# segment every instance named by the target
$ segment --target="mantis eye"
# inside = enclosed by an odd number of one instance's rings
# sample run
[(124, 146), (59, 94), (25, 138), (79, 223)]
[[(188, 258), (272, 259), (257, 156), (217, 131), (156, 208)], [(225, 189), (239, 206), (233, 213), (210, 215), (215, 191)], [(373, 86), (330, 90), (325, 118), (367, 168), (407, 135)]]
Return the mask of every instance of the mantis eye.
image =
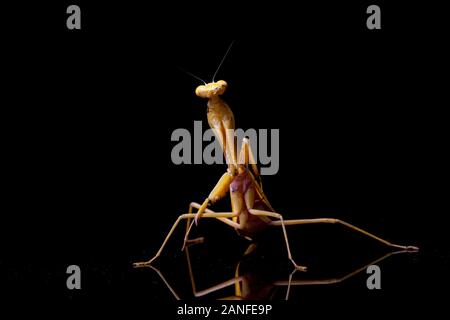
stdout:
[(208, 90), (205, 85), (201, 85), (196, 88), (195, 93), (198, 97), (205, 98), (207, 97), (207, 94)]
[(226, 91), (227, 85), (226, 81), (220, 80), (215, 83), (219, 86), (218, 87), (217, 93), (220, 95), (222, 94)]
[(227, 82), (223, 80), (219, 80), (218, 82), (217, 80), (217, 84), (219, 84), (221, 86), (226, 88), (227, 86)]

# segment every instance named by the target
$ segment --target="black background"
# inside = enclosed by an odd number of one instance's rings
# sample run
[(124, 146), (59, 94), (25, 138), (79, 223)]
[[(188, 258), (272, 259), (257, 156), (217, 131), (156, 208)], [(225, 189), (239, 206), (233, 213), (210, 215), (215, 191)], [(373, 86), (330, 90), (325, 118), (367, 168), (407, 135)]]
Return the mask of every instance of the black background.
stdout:
[[(224, 165), (173, 165), (170, 158), (172, 130), (179, 128), (193, 129), (193, 120), (201, 120), (206, 128), (206, 102), (193, 94), (199, 82), (179, 70), (178, 66), (209, 80), (232, 39), (237, 40), (218, 75), (230, 84), (224, 98), (234, 111), (237, 128), (280, 128), (280, 169), (277, 175), (263, 177), (264, 188), (274, 208), (288, 219), (306, 217), (336, 217), (370, 230), (397, 243), (420, 246), (421, 253), (393, 256), (381, 264), (383, 289), (376, 292), (366, 289), (364, 272), (338, 285), (293, 288), (287, 311), (321, 304), (337, 306), (344, 314), (356, 306), (383, 312), (392, 307), (410, 305), (426, 310), (439, 306), (439, 289), (445, 289), (445, 274), (449, 266), (445, 218), (447, 207), (445, 203), (446, 123), (443, 113), (446, 102), (448, 55), (438, 7), (422, 4), (380, 4), (382, 11), (382, 30), (366, 30), (366, 4), (326, 4), (291, 6), (282, 3), (237, 5), (229, 3), (170, 4), (163, 6), (122, 3), (89, 3), (79, 0), (82, 12), (82, 31), (68, 31), (65, 26), (67, 3), (22, 5), (9, 11), (13, 18), (8, 26), (5, 65), (4, 101), (5, 201), (2, 226), (1, 290), (15, 301), (63, 302), (76, 307), (102, 302), (130, 306), (142, 312), (174, 299), (153, 270), (133, 270), (130, 263), (152, 256), (178, 215), (185, 212), (190, 201), (202, 202), (225, 169)], [(300, 279), (338, 277), (384, 255), (386, 249), (336, 226), (307, 226), (288, 229), (296, 261), (311, 268), (308, 274), (295, 274)], [(192, 250), (200, 289), (233, 278), (235, 267), (247, 245), (219, 223), (204, 220), (198, 230), (208, 241)], [(292, 268), (285, 257), (281, 234), (274, 232), (254, 257), (247, 261), (249, 270), (259, 271), (268, 280), (287, 279)], [(182, 234), (178, 231), (157, 265), (182, 298), (192, 299), (184, 254), (179, 251)], [(66, 267), (73, 263), (82, 267), (82, 290), (76, 292), (65, 289)], [(226, 210), (230, 206), (225, 199), (216, 208)], [(175, 313), (172, 305), (167, 315)]]

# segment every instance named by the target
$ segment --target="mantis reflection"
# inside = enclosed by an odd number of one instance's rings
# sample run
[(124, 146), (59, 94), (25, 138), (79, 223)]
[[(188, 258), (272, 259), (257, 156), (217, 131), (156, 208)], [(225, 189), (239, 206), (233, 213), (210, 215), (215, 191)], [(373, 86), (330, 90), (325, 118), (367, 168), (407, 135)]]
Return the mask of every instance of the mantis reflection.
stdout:
[[(286, 287), (285, 300), (289, 299), (292, 287), (297, 286), (332, 285), (343, 282), (353, 277), (367, 269), (371, 265), (378, 264), (384, 260), (394, 255), (409, 252), (406, 250), (402, 250), (389, 252), (374, 260), (343, 275), (337, 277), (316, 279), (295, 279), (296, 270), (290, 273), (287, 279), (270, 280), (262, 278), (255, 273), (254, 266), (245, 271), (242, 270), (243, 259), (255, 249), (254, 244), (252, 244), (248, 247), (241, 260), (237, 263), (234, 276), (227, 280), (202, 290), (198, 290), (196, 283), (190, 255), (189, 248), (192, 244), (188, 244), (185, 249), (188, 270), (193, 297), (200, 298), (230, 287), (234, 286), (234, 295), (225, 295), (218, 300), (271, 300), (275, 297), (276, 288)], [(150, 268), (157, 273), (164, 284), (176, 300), (183, 300), (173, 287), (167, 280), (159, 269), (151, 265), (145, 266)]]

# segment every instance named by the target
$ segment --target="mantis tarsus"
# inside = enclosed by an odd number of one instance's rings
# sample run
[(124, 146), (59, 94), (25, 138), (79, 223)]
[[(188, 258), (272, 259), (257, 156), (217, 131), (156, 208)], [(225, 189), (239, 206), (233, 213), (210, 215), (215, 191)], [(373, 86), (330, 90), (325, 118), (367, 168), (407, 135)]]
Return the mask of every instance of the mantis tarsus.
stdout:
[[(191, 203), (188, 213), (180, 215), (172, 227), (162, 245), (154, 257), (147, 261), (135, 263), (136, 267), (150, 265), (159, 256), (181, 220), (187, 220), (187, 225), (184, 244), (200, 241), (199, 239), (193, 240), (188, 239), (189, 233), (194, 222), (198, 223), (200, 218), (211, 218), (216, 219), (237, 230), (239, 234), (249, 239), (266, 228), (274, 226), (281, 226), (289, 259), (297, 270), (306, 271), (306, 267), (298, 265), (294, 260), (292, 256), (286, 229), (287, 225), (320, 224), (340, 224), (352, 230), (372, 238), (392, 248), (413, 252), (418, 251), (418, 247), (397, 245), (339, 219), (327, 218), (284, 220), (282, 215), (273, 209), (263, 191), (259, 179), (259, 174), (254, 156), (250, 147), (250, 141), (245, 137), (238, 155), (235, 147), (233, 131), (235, 127), (234, 116), (229, 106), (219, 97), (226, 91), (227, 83), (222, 80), (215, 82), (214, 77), (212, 82), (197, 87), (195, 91), (197, 96), (208, 99), (208, 108), (207, 115), (209, 125), (213, 130), (221, 146), (228, 165), (228, 169), (219, 180), (207, 198), (201, 205), (197, 203)], [(230, 194), (232, 212), (217, 212), (207, 209), (207, 206), (225, 197), (229, 190)], [(196, 215), (192, 212), (194, 208), (197, 209)]]

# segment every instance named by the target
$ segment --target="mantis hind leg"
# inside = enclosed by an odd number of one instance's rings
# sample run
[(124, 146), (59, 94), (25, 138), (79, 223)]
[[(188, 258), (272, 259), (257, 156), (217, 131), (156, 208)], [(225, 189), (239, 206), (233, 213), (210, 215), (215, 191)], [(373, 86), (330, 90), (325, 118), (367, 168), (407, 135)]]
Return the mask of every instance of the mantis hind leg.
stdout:
[[(318, 218), (316, 219), (306, 219), (288, 220), (284, 221), (283, 225), (291, 225), (314, 224), (321, 224), (325, 223), (330, 224), (339, 224), (345, 226), (345, 227), (378, 241), (390, 247), (408, 251), (413, 252), (418, 251), (419, 248), (412, 246), (405, 246), (394, 244), (367, 231), (353, 225), (344, 221), (338, 219), (328, 218)], [(274, 221), (270, 224), (276, 226), (282, 225), (280, 221)]]

